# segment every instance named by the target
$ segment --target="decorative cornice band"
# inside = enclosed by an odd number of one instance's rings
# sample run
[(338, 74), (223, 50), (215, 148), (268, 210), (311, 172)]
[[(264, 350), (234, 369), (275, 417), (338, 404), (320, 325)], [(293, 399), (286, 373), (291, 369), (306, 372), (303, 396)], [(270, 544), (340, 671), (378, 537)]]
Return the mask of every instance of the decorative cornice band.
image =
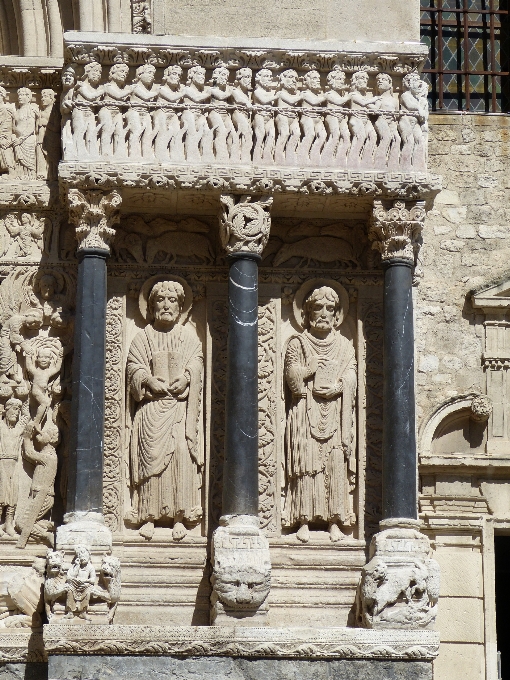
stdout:
[(117, 625), (76, 626), (55, 624), (44, 626), (44, 641), (47, 654), (66, 655), (82, 654), (101, 655), (154, 655), (258, 657), (376, 659), (409, 659), (432, 660), (437, 656), (439, 648), (439, 634), (433, 631), (373, 630), (366, 629), (332, 628), (323, 629), (299, 628), (187, 627), (129, 626)]

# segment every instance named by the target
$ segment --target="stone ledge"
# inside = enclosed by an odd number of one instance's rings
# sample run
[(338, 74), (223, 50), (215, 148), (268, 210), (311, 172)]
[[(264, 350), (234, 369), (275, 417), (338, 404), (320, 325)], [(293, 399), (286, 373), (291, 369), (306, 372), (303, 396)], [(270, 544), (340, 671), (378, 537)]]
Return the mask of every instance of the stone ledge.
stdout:
[(307, 658), (432, 660), (437, 656), (439, 649), (439, 633), (432, 631), (375, 630), (347, 628), (275, 628), (199, 627), (185, 626), (179, 627), (104, 625), (68, 625), (54, 624), (44, 626), (44, 648), (49, 655), (116, 655), (209, 656)]
[(4, 632), (0, 633), (0, 663), (45, 662), (47, 657), (43, 641), (43, 636), (41, 632), (33, 632), (29, 630), (21, 630), (17, 629), (11, 633)]

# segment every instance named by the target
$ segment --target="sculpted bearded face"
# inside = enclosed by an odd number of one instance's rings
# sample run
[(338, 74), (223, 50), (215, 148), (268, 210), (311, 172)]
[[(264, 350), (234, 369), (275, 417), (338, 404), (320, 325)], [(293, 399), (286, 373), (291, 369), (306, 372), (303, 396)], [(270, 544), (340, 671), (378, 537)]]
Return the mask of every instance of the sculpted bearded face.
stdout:
[(6, 402), (5, 411), (5, 416), (6, 420), (10, 425), (14, 426), (17, 422), (20, 414), (21, 408), (21, 401), (12, 399)]
[(339, 299), (337, 293), (331, 288), (325, 286), (314, 290), (308, 298), (305, 304), (305, 311), (308, 321), (310, 332), (314, 335), (323, 336), (328, 334), (334, 328), (339, 307)]
[(154, 317), (155, 327), (160, 330), (164, 330), (172, 328), (177, 322), (180, 316), (184, 299), (184, 292), (181, 285), (173, 281), (168, 282), (164, 281), (156, 284), (153, 288), (149, 297), (149, 309), (152, 313)]

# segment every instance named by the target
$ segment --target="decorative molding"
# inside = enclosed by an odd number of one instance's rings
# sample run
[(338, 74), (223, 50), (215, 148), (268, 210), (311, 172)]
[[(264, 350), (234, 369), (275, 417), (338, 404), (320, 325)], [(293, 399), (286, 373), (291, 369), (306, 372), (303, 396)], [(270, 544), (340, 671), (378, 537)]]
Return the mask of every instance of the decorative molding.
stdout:
[(60, 183), (65, 187), (78, 187), (94, 189), (133, 188), (149, 189), (154, 192), (163, 193), (170, 189), (175, 189), (219, 193), (229, 191), (246, 194), (276, 194), (283, 193), (328, 196), (339, 195), (371, 198), (375, 196), (388, 199), (416, 199), (434, 194), (441, 190), (441, 180), (439, 176), (420, 173), (332, 170), (314, 170), (283, 168), (254, 168), (250, 167), (177, 165), (134, 163), (119, 164), (99, 162), (62, 162), (59, 167)]
[(15, 89), (23, 87), (27, 87), (33, 89), (52, 89), (59, 90), (61, 87), (61, 68), (53, 66), (42, 66), (25, 65), (21, 66), (1, 64), (0, 67), (0, 86), (10, 89)]
[(82, 191), (75, 189), (71, 189), (68, 194), (70, 219), (75, 225), (79, 251), (86, 248), (95, 248), (110, 252), (110, 244), (116, 233), (113, 227), (120, 222), (120, 207), (122, 200), (118, 191), (104, 192), (96, 190)]
[(43, 662), (47, 661), (47, 654), (44, 645), (42, 632), (35, 632), (31, 630), (27, 630), (23, 632), (19, 631), (12, 633), (4, 633), (0, 634), (0, 663), (14, 663)]
[(175, 627), (106, 625), (78, 626), (54, 624), (44, 626), (44, 638), (46, 653), (60, 655), (88, 654), (93, 655), (157, 655), (259, 657), (374, 659), (432, 660), (439, 654), (439, 633), (431, 631), (376, 630), (348, 628), (253, 628), (233, 626), (209, 627), (197, 627), (185, 626)]
[(375, 200), (373, 209), (372, 220), (369, 232), (369, 238), (372, 242), (372, 247), (379, 252), (383, 261), (388, 261), (392, 259), (401, 259), (408, 260), (414, 264), (418, 252), (425, 215), (425, 201), (407, 202), (398, 200), (390, 204), (386, 204), (379, 200)]
[(220, 238), (223, 247), (228, 255), (243, 252), (261, 255), (268, 241), (271, 224), (270, 211), (273, 201), (272, 197), (262, 197), (255, 201), (251, 195), (243, 195), (239, 197), (232, 195), (220, 195), (220, 201), (222, 208), (220, 215)]
[(122, 440), (123, 424), (122, 420), (123, 386), (123, 371), (124, 367), (122, 346), (123, 334), (124, 307), (123, 296), (113, 296), (107, 301), (106, 318), (106, 353), (105, 376), (105, 418), (104, 441), (103, 496), (103, 513), (106, 526), (113, 532), (121, 530), (122, 526), (122, 472)]
[[(133, 35), (128, 43), (123, 40), (110, 44), (87, 42), (80, 35), (75, 33), (77, 40), (70, 39), (65, 48), (65, 63), (86, 64), (95, 61), (105, 66), (121, 62), (133, 67), (149, 63), (161, 68), (176, 65), (187, 67), (197, 65), (209, 69), (222, 66), (232, 70), (242, 68), (260, 69), (265, 68), (275, 71), (279, 69), (295, 69), (301, 71), (315, 70), (326, 72), (336, 69), (351, 73), (358, 71), (365, 71), (371, 74), (385, 72), (398, 77), (419, 70), (427, 56), (425, 51), (413, 52), (410, 44), (408, 53), (389, 52), (385, 53), (378, 50), (362, 52), (324, 50), (267, 48), (263, 43), (256, 47), (247, 48), (239, 47), (211, 46), (166, 45), (155, 37), (142, 44)], [(143, 0), (131, 0), (135, 3), (144, 5)], [(195, 42), (203, 42), (203, 38), (196, 38)]]
[(133, 34), (150, 34), (152, 27), (152, 13), (151, 0), (131, 0), (132, 30)]

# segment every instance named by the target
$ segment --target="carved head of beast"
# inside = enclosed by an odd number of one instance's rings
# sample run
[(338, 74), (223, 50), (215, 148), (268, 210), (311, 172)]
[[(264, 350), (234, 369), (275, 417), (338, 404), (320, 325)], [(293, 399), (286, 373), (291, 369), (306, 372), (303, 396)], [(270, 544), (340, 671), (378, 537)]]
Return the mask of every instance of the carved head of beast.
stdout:
[(218, 598), (225, 606), (235, 609), (257, 609), (263, 604), (269, 594), (271, 581), (271, 566), (263, 559), (254, 559), (255, 555), (250, 555), (251, 551), (237, 551), (234, 559), (227, 555), (217, 558), (214, 572), (211, 579), (214, 590)]
[(120, 599), (121, 587), (121, 568), (120, 561), (117, 557), (110, 555), (104, 555), (102, 559), (100, 574), (101, 579), (106, 590), (108, 591), (110, 603), (112, 604), (116, 602)]

